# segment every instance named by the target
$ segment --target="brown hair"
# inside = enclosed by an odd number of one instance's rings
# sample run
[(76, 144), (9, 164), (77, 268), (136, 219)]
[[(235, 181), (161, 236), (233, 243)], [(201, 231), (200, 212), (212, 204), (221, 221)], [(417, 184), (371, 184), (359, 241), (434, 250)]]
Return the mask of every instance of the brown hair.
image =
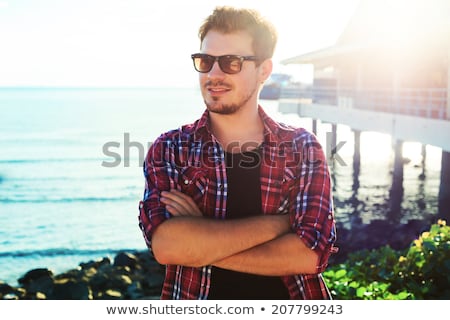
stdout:
[(273, 55), (277, 40), (277, 33), (275, 27), (255, 10), (251, 9), (240, 9), (227, 6), (216, 7), (212, 14), (205, 19), (199, 30), (199, 37), (202, 43), (207, 33), (211, 30), (215, 30), (225, 34), (240, 31), (245, 31), (249, 33), (253, 40), (252, 47), (256, 56), (258, 57), (260, 62), (272, 57)]

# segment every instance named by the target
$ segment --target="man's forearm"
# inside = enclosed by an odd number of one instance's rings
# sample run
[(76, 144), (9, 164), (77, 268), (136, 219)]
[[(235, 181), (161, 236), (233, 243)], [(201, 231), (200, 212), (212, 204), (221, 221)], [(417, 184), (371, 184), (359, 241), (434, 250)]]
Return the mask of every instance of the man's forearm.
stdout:
[(317, 273), (318, 256), (317, 253), (307, 247), (301, 239), (293, 233), (289, 233), (281, 236), (271, 241), (267, 242), (230, 256), (226, 258), (213, 263), (215, 266), (230, 270), (255, 274), (270, 276), (282, 276), (296, 274), (308, 274)]
[(152, 236), (152, 249), (156, 259), (163, 264), (174, 264), (198, 267), (210, 264), (274, 239), (290, 231), (287, 216), (257, 216), (243, 219), (225, 220), (218, 220), (200, 217), (178, 217), (167, 220), (158, 227)]

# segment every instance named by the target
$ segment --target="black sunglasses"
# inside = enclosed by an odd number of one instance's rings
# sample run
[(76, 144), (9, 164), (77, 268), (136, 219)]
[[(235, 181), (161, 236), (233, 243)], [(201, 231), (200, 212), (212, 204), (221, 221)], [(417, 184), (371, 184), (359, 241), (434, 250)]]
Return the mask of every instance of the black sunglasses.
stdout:
[(193, 60), (195, 70), (201, 73), (205, 73), (209, 72), (212, 68), (215, 62), (218, 61), (219, 66), (221, 70), (225, 73), (230, 74), (235, 74), (241, 72), (243, 62), (247, 60), (252, 61), (256, 61), (258, 57), (254, 56), (226, 55), (220, 56), (215, 56), (199, 53), (190, 55)]

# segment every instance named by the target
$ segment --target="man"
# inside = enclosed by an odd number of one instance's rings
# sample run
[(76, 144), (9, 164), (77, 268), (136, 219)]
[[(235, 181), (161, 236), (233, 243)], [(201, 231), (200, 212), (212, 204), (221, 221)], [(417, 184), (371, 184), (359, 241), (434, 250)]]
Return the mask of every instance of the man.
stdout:
[(219, 7), (205, 20), (199, 32), (201, 44), (200, 53), (192, 55), (195, 69), (199, 72), (201, 92), (207, 109), (196, 122), (161, 135), (149, 149), (144, 165), (146, 184), (144, 199), (140, 203), (140, 226), (147, 244), (159, 263), (166, 265), (166, 274), (161, 299), (327, 299), (331, 297), (320, 273), (324, 270), (335, 241), (333, 209), (329, 172), (322, 149), (314, 136), (302, 128), (295, 128), (277, 123), (267, 116), (258, 102), (258, 96), (264, 82), (270, 76), (272, 69), (272, 57), (277, 38), (274, 27), (253, 10)]

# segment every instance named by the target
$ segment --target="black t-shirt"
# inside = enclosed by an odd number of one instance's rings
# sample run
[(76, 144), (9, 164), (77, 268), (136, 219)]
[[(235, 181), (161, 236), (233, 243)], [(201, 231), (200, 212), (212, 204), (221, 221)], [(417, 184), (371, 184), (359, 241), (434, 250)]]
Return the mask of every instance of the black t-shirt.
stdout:
[[(261, 201), (260, 168), (262, 159), (261, 148), (242, 153), (226, 153), (227, 177), (228, 184), (227, 207), (227, 219), (235, 219), (262, 214)], [(257, 299), (289, 299), (289, 295), (287, 290), (280, 277), (270, 276), (263, 276), (232, 271), (216, 267), (212, 267), (212, 271), (210, 292), (208, 298), (225, 300), (228, 299), (246, 299), (250, 300)]]

